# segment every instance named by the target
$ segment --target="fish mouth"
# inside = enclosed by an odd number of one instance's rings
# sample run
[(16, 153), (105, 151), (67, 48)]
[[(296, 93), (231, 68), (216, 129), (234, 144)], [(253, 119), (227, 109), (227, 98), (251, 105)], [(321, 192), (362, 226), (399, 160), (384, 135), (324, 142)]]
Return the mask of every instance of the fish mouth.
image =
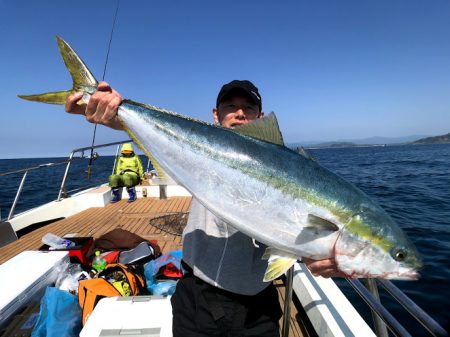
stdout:
[(406, 272), (400, 273), (394, 277), (395, 279), (404, 280), (416, 280), (420, 279), (420, 273), (416, 271), (408, 271)]
[(375, 276), (375, 278), (386, 279), (400, 280), (409, 281), (414, 281), (419, 279), (420, 278), (420, 274), (416, 271), (412, 270), (408, 271), (398, 272), (392, 272), (379, 275)]
[(420, 275), (421, 274), (416, 271), (394, 272), (389, 272), (378, 274), (372, 274), (369, 272), (358, 272), (354, 271), (350, 273), (346, 273), (345, 277), (353, 279), (364, 278), (374, 278), (390, 280), (395, 280), (414, 281), (420, 279)]

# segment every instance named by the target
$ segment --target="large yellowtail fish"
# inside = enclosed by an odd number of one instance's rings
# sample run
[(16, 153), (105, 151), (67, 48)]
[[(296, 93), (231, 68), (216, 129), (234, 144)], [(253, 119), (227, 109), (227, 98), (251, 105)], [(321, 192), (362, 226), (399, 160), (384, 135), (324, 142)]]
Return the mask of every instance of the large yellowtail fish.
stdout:
[[(269, 261), (264, 281), (272, 280), (283, 273), (301, 257), (320, 259), (334, 257), (340, 270), (352, 277), (371, 277), (391, 279), (416, 279), (421, 264), (414, 246), (388, 214), (358, 188), (321, 166), (315, 161), (284, 146), (277, 122), (273, 114), (250, 124), (233, 129), (226, 129), (151, 106), (125, 100), (118, 109), (118, 117), (128, 133), (156, 165), (188, 190), (210, 211), (247, 235), (268, 246), (265, 256)], [(73, 79), (72, 90), (19, 97), (29, 100), (63, 105), (68, 95), (74, 92), (82, 91), (88, 96), (96, 91), (97, 81), (83, 62), (69, 45), (57, 37), (60, 52)]]

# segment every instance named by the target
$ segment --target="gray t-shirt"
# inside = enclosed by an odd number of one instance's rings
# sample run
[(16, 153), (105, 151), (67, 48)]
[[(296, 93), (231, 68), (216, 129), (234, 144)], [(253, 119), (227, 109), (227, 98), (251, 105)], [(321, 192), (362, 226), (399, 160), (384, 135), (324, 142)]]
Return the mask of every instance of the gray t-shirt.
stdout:
[(189, 219), (183, 234), (183, 259), (193, 270), (195, 276), (212, 285), (234, 293), (246, 295), (255, 295), (267, 287), (271, 282), (262, 282), (267, 265), (267, 260), (260, 259), (264, 253), (266, 246), (257, 241), (256, 246), (252, 239), (237, 230), (229, 224), (218, 218), (206, 209), (200, 202), (193, 198)]

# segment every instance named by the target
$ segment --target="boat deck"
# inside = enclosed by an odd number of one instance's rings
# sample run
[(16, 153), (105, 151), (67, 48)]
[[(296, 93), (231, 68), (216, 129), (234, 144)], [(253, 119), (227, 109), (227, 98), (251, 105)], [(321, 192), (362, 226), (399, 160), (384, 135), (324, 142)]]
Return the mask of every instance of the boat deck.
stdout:
[[(41, 239), (43, 235), (49, 232), (62, 236), (71, 234), (80, 237), (92, 236), (96, 238), (116, 228), (121, 228), (134, 233), (146, 239), (156, 240), (164, 253), (172, 250), (181, 249), (181, 237), (166, 232), (149, 224), (151, 219), (168, 213), (189, 212), (191, 203), (191, 197), (172, 197), (167, 199), (151, 198), (141, 198), (132, 203), (128, 203), (124, 200), (114, 204), (109, 204), (104, 207), (94, 207), (72, 216), (44, 226), (22, 236), (17, 240), (4, 247), (0, 248), (0, 264), (6, 261), (21, 252), (27, 250), (37, 250), (42, 244)], [(289, 337), (313, 336), (315, 334), (308, 331), (304, 313), (297, 310), (296, 306), (291, 305), (291, 319)], [(276, 285), (279, 291), (281, 303), (284, 304), (284, 285), (282, 281), (276, 281)]]

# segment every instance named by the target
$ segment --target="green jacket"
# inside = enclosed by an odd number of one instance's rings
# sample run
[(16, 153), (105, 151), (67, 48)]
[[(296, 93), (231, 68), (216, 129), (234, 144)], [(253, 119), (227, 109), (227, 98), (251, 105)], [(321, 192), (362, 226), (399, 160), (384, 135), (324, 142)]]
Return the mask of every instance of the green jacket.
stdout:
[(121, 152), (125, 151), (123, 150), (133, 151), (133, 156), (126, 156), (120, 155), (117, 161), (114, 173), (119, 175), (121, 171), (129, 172), (133, 172), (138, 175), (141, 181), (145, 179), (144, 169), (138, 155), (135, 154), (132, 145), (127, 143), (122, 146)]

